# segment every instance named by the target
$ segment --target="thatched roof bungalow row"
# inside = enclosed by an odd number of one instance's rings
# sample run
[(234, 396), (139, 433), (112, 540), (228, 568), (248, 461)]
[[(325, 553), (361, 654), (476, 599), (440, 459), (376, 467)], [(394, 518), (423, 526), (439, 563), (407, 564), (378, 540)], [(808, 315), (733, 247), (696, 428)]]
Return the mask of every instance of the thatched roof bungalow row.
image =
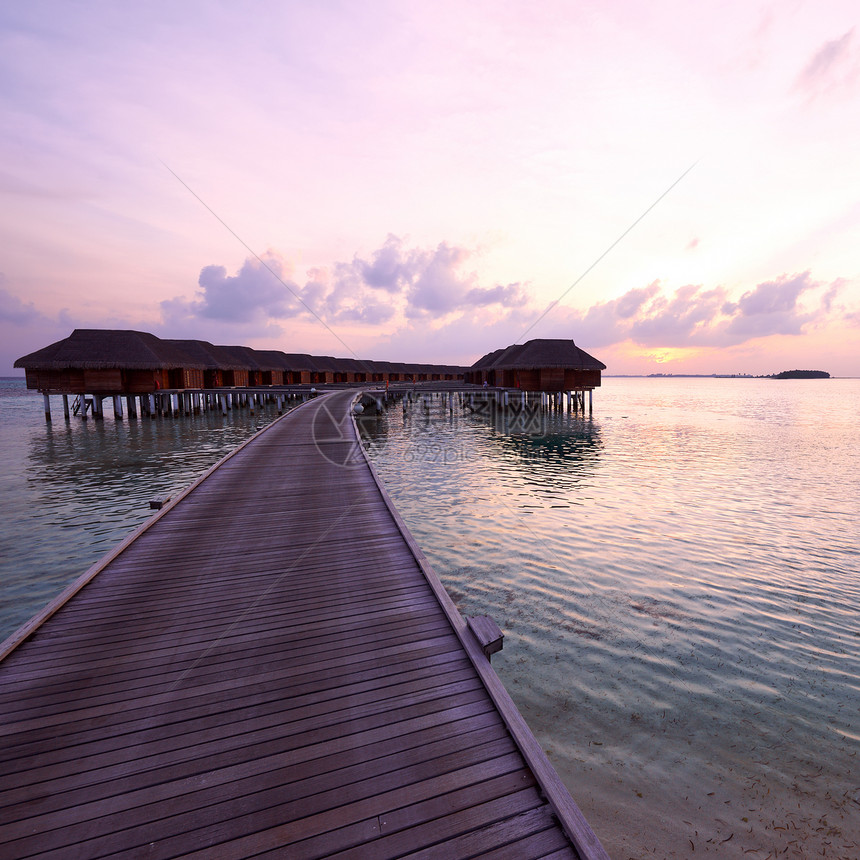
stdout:
[(456, 366), (386, 362), (291, 353), (274, 350), (257, 350), (244, 346), (220, 346), (201, 340), (163, 339), (149, 333), (127, 330), (75, 329), (70, 336), (17, 360), (14, 367), (25, 369), (27, 387), (47, 393), (80, 394), (144, 394), (160, 389), (203, 389), (293, 384), (418, 381), (462, 379), (466, 368)]
[(572, 339), (535, 339), (522, 344), (516, 344), (488, 353), (472, 365), (465, 373), (465, 382), (520, 389), (528, 391), (558, 392), (565, 391), (589, 391), (601, 385), (601, 371), (607, 368), (604, 364), (577, 346)]

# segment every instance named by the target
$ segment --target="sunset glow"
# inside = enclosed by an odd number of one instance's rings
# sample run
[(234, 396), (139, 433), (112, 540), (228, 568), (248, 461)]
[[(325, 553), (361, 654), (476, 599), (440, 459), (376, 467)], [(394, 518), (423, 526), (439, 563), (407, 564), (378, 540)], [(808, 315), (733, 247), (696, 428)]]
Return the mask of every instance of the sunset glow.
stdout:
[(118, 4), (14, 0), (0, 8), (0, 157), (0, 374), (11, 373), (14, 359), (66, 336), (76, 327), (134, 328), (155, 334), (300, 352), (470, 364), (485, 352), (530, 337), (570, 337), (608, 365), (607, 373), (771, 373), (798, 366), (860, 376), (860, 206), (857, 202), (860, 62), (856, 4), (657, 4), (397, 3), (262, 2), (249, 7), (210, 2)]

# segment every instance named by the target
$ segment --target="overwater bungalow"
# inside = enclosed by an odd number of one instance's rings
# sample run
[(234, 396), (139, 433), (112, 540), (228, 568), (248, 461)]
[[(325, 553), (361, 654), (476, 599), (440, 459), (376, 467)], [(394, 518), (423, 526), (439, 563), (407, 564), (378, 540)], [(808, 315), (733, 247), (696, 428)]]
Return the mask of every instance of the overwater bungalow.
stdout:
[(162, 339), (149, 333), (129, 330), (76, 329), (69, 337), (19, 359), (14, 366), (25, 369), (28, 388), (40, 390), (46, 397), (52, 394), (94, 396), (94, 409), (105, 396), (147, 396), (159, 391), (198, 392), (229, 388), (267, 387), (283, 385), (388, 383), (462, 379), (466, 368), (454, 366), (405, 363), (289, 353), (273, 350), (257, 350), (241, 345), (217, 345), (197, 339)]
[(67, 394), (132, 394), (147, 393), (166, 388), (202, 388), (206, 362), (187, 353), (173, 342), (162, 340), (149, 333), (127, 330), (76, 329), (66, 338), (17, 360), (14, 367), (25, 369), (27, 387), (48, 393)]
[(593, 356), (576, 346), (572, 339), (535, 339), (522, 344), (517, 344), (488, 353), (471, 366), (465, 376), (467, 382), (542, 392), (590, 391), (601, 385), (601, 371), (607, 367)]
[(271, 386), (279, 386), (284, 384), (285, 373), (288, 369), (285, 353), (275, 350), (262, 350), (250, 349), (251, 356), (260, 369), (252, 378), (252, 385)]
[(188, 386), (192, 387), (201, 387), (207, 389), (215, 389), (225, 386), (224, 376), (225, 372), (231, 372), (242, 369), (242, 365), (237, 359), (231, 358), (217, 347), (208, 341), (181, 339), (165, 339), (161, 341), (176, 347), (201, 365), (203, 375), (202, 386)]

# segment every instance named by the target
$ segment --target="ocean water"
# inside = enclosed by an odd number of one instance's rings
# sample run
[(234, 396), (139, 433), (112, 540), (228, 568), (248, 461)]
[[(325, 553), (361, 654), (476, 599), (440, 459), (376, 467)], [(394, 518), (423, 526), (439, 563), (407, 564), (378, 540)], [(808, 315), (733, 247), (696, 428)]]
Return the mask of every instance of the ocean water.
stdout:
[[(860, 528), (860, 380), (786, 381), (743, 379), (607, 379), (595, 394), (593, 417), (541, 411), (523, 428), (446, 398), (424, 399), (360, 420), (367, 448), (396, 504), (462, 612), (491, 615), (506, 633), (505, 646), (492, 663), (612, 857), (859, 857), (860, 853)], [(54, 424), (45, 426), (41, 401), (17, 381), (0, 384), (0, 486), (4, 515), (0, 523), (0, 639), (14, 629), (149, 516), (148, 499), (183, 489), (225, 453), (277, 414), (273, 409), (139, 421), (65, 422), (57, 399)]]
[(492, 659), (496, 670), (612, 857), (860, 857), (860, 467), (860, 380), (782, 381), (758, 379), (607, 379), (596, 393), (593, 417), (552, 412), (528, 435), (440, 399), (362, 422), (374, 462), (401, 513), (463, 613), (491, 615), (506, 633), (504, 650)]
[(52, 423), (45, 423), (42, 396), (26, 390), (23, 379), (0, 379), (0, 498), (3, 507), (0, 522), (0, 642), (44, 607), (55, 596), (155, 512), (148, 507), (151, 498), (179, 493), (227, 453), (278, 415), (275, 405), (227, 412), (226, 417), (217, 412), (180, 417), (115, 421), (109, 401), (105, 401), (106, 420), (64, 420), (60, 397), (52, 398)]

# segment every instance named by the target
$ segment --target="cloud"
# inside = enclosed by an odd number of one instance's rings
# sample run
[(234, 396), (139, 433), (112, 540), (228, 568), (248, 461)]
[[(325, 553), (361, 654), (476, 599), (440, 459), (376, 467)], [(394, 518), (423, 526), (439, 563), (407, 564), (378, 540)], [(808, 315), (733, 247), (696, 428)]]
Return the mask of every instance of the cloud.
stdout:
[(229, 275), (224, 265), (206, 265), (200, 273), (196, 298), (192, 300), (180, 297), (161, 302), (162, 319), (173, 326), (182, 321), (205, 320), (264, 326), (271, 322), (299, 317), (320, 319), (329, 325), (357, 323), (370, 326), (386, 323), (399, 315), (406, 319), (432, 320), (453, 313), (493, 307), (497, 310), (522, 307), (529, 302), (529, 295), (520, 283), (481, 286), (476, 273), (463, 270), (473, 254), (467, 249), (443, 241), (433, 249), (409, 248), (401, 238), (389, 233), (381, 246), (364, 259), (357, 255), (349, 262), (335, 262), (330, 269), (322, 267), (309, 268), (303, 287), (290, 278), (291, 268), (275, 251), (269, 251), (260, 259), (249, 257), (235, 274)]
[(741, 296), (737, 303), (726, 303), (722, 311), (731, 318), (725, 328), (726, 335), (734, 342), (776, 334), (800, 335), (805, 326), (815, 318), (813, 314), (804, 312), (798, 308), (798, 300), (801, 294), (818, 286), (807, 271), (793, 276), (784, 275), (772, 281), (763, 282)]
[(198, 280), (199, 289), (194, 300), (178, 297), (160, 302), (162, 321), (172, 329), (183, 323), (189, 325), (199, 320), (238, 326), (251, 326), (245, 330), (260, 332), (271, 331), (273, 321), (289, 319), (309, 311), (317, 297), (314, 282), (309, 282), (305, 291), (290, 278), (291, 268), (276, 252), (270, 250), (259, 257), (247, 258), (235, 275), (228, 275), (226, 267), (219, 265), (207, 265), (201, 270)]
[(0, 272), (0, 321), (21, 325), (29, 325), (44, 318), (32, 303), (25, 303), (5, 289), (6, 278)]
[(726, 291), (720, 288), (705, 290), (697, 286), (688, 285), (678, 289), (670, 300), (660, 295), (653, 297), (646, 314), (633, 321), (630, 330), (630, 337), (639, 344), (661, 346), (667, 343), (677, 344), (681, 343), (690, 344), (709, 339), (711, 327), (726, 301)]
[(828, 313), (832, 309), (834, 300), (841, 290), (847, 285), (847, 281), (842, 278), (838, 278), (829, 288), (822, 297), (822, 306)]
[(295, 284), (287, 280), (285, 264), (277, 255), (269, 252), (260, 259), (248, 258), (236, 275), (228, 276), (224, 266), (210, 265), (203, 268), (198, 281), (202, 291), (200, 300), (195, 303), (195, 312), (201, 317), (219, 320), (234, 320), (240, 322), (250, 322), (260, 319), (270, 318), (281, 319), (296, 315), (299, 311), (296, 299), (300, 289)]
[[(845, 283), (839, 280), (828, 286), (814, 281), (808, 271), (761, 282), (733, 301), (724, 287), (706, 288), (700, 285), (685, 285), (666, 295), (657, 281), (645, 288), (636, 288), (611, 301), (598, 303), (583, 311), (559, 308), (539, 327), (543, 336), (573, 337), (596, 347), (614, 345), (628, 340), (643, 347), (726, 347), (773, 335), (802, 335), (811, 325), (826, 322), (835, 310), (834, 298)], [(817, 304), (812, 300), (809, 310), (800, 305), (800, 298), (827, 286)]]
[(852, 86), (860, 74), (860, 63), (854, 43), (854, 28), (836, 39), (830, 40), (821, 45), (798, 76), (795, 88), (814, 99), (829, 92)]
[(497, 304), (510, 308), (521, 307), (529, 301), (529, 297), (518, 282), (504, 286), (500, 285), (492, 288), (473, 288), (465, 295), (465, 304), (474, 307), (482, 307)]
[[(391, 293), (399, 293), (410, 280), (413, 254), (404, 254), (402, 240), (390, 233), (381, 248), (374, 252), (372, 262), (363, 261), (355, 258), (352, 265), (352, 274), (358, 274), (361, 281), (369, 287), (381, 289)], [(347, 266), (339, 264), (345, 278), (347, 275)]]
[(471, 250), (442, 241), (433, 249), (407, 248), (403, 240), (390, 233), (383, 244), (367, 261), (357, 256), (349, 263), (338, 263), (334, 267), (332, 296), (358, 296), (370, 290), (381, 290), (389, 294), (403, 297), (402, 311), (407, 318), (425, 319), (443, 316), (452, 312), (498, 305), (502, 307), (520, 307), (528, 301), (528, 296), (519, 283), (486, 287), (478, 285), (477, 274), (463, 270), (472, 255)]

